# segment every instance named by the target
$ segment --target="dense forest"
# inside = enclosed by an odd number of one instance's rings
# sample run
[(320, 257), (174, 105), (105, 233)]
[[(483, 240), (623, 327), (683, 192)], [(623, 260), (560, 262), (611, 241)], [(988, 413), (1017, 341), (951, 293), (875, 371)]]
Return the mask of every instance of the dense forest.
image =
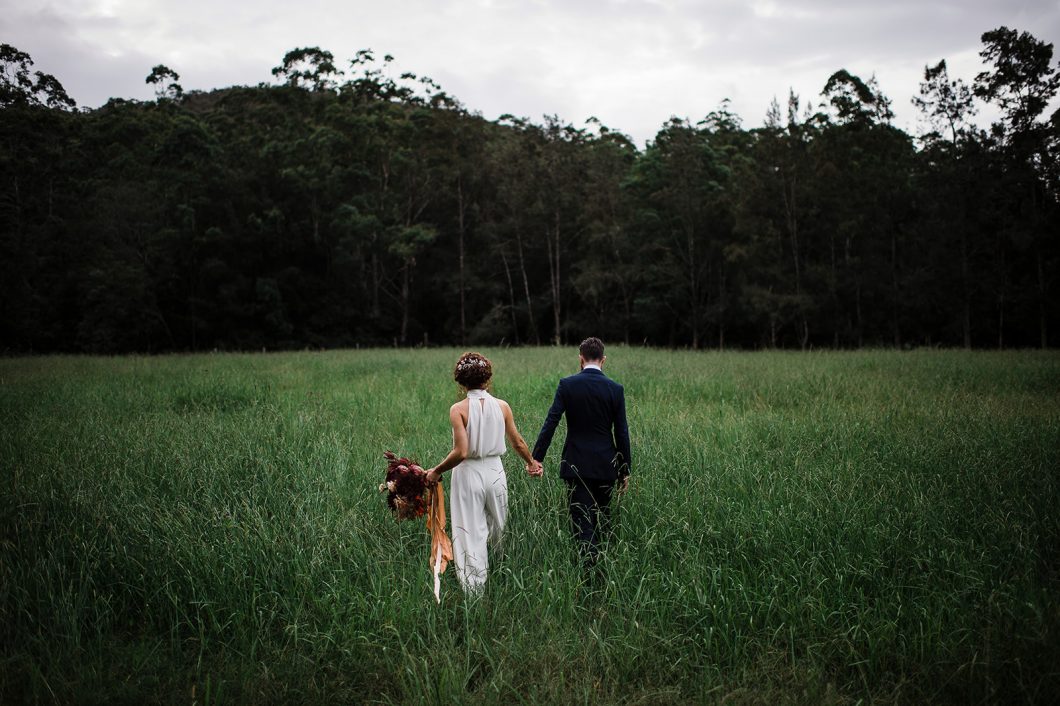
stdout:
[[(7, 43), (0, 48), (0, 352), (109, 352), (456, 344), (538, 344), (575, 341), (590, 333), (614, 342), (684, 347), (1041, 346), (1056, 344), (1060, 312), (1056, 296), (1060, 245), (1060, 111), (1046, 115), (1060, 83), (1052, 45), (1004, 26), (982, 35), (983, 72), (967, 81), (949, 76), (945, 61), (926, 67), (916, 104), (931, 132), (914, 137), (893, 126), (892, 104), (875, 83), (839, 69), (810, 102), (793, 95), (768, 107), (763, 126), (748, 130), (725, 102), (698, 122), (673, 117), (642, 150), (621, 132), (592, 119), (578, 128), (556, 117), (483, 119), (428, 78), (394, 71), (392, 57), (361, 51), (345, 65), (320, 48), (294, 49), (273, 71), (274, 82), (202, 92), (183, 92), (176, 72), (159, 64), (146, 79), (157, 91), (156, 101), (112, 100), (98, 109), (78, 110), (56, 77), (34, 70), (32, 58)], [(973, 116), (984, 102), (995, 105), (1000, 120), (985, 130)]]

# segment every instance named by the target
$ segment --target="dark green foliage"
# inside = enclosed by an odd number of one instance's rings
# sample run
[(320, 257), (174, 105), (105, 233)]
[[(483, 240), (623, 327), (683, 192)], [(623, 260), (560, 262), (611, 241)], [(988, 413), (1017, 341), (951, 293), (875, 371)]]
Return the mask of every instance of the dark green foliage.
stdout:
[[(1043, 115), (1060, 82), (1051, 45), (1005, 27), (983, 34), (985, 70), (971, 86), (949, 76), (944, 61), (928, 68), (916, 103), (933, 129), (918, 141), (892, 125), (890, 102), (875, 83), (840, 69), (827, 79), (819, 113), (790, 95), (785, 117), (775, 101), (762, 128), (746, 129), (724, 104), (700, 122), (673, 118), (641, 152), (628, 138), (592, 119), (581, 129), (549, 115), (539, 124), (507, 115), (492, 123), (469, 111), (427, 77), (391, 73), (393, 57), (359, 51), (344, 73), (330, 53), (316, 47), (295, 49), (272, 71), (282, 84), (185, 93), (174, 70), (158, 64), (146, 79), (158, 88), (156, 102), (112, 101), (95, 111), (73, 112), (58, 80), (32, 70), (29, 56), (8, 45), (0, 46), (0, 194), (0, 350), (101, 352), (572, 341), (592, 332), (611, 340), (691, 347), (1028, 346), (1054, 345), (1059, 316), (1056, 275), (1060, 258), (1060, 115)], [(988, 132), (972, 127), (975, 96), (997, 103), (1005, 116)]]

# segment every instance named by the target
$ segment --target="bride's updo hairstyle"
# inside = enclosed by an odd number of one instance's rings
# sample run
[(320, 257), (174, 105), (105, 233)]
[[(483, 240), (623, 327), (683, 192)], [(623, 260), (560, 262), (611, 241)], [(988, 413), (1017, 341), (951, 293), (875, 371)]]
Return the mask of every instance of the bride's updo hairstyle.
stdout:
[(490, 361), (480, 353), (474, 352), (466, 352), (460, 356), (455, 366), (453, 375), (455, 380), (459, 385), (468, 390), (486, 388), (492, 376), (492, 366)]

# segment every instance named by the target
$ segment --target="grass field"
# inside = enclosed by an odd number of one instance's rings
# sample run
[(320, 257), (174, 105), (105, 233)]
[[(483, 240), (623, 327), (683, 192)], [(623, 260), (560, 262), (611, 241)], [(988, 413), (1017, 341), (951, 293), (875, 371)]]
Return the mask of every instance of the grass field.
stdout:
[[(448, 451), (447, 409), (457, 396), (449, 372), (459, 350), (433, 350), (104, 358), (0, 359), (0, 619), (0, 702), (215, 703), (220, 702), (665, 703), (1048, 702), (1060, 691), (1060, 354), (1028, 352), (689, 353), (613, 347), (606, 370), (626, 386), (634, 457), (633, 487), (617, 507), (618, 523), (598, 585), (583, 586), (568, 533), (563, 486), (555, 475), (562, 424), (541, 480), (526, 477), (519, 459), (509, 451), (510, 518), (504, 558), (494, 566), (484, 600), (465, 603), (451, 570), (444, 578), (441, 606), (433, 602), (423, 524), (394, 524), (377, 489), (389, 448), (433, 465)], [(533, 442), (559, 377), (577, 368), (574, 349), (485, 349), (496, 365), (495, 394), (511, 402), (523, 435)]]

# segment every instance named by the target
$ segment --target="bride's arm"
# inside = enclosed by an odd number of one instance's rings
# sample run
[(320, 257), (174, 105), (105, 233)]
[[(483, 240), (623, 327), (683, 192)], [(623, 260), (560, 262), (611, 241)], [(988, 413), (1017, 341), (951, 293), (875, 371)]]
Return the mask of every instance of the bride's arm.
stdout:
[(501, 405), (504, 417), (506, 435), (514, 450), (526, 461), (528, 470), (535, 469), (530, 472), (534, 475), (540, 474), (540, 469), (536, 467), (537, 462), (533, 458), (527, 444), (519, 432), (514, 421), (514, 417), (511, 408), (506, 402), (502, 402)]
[(459, 403), (453, 405), (450, 410), (450, 420), (453, 431), (453, 448), (445, 458), (436, 466), (428, 470), (428, 478), (431, 483), (439, 481), (442, 473), (456, 466), (466, 458), (468, 449), (468, 441), (466, 429), (460, 412)]

